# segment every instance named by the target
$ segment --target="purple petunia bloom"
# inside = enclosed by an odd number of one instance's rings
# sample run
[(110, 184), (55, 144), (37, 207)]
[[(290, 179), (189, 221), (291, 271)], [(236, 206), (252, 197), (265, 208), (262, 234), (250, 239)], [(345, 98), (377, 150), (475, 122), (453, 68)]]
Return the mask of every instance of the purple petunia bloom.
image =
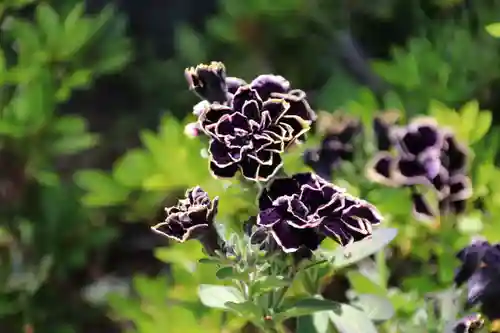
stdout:
[(481, 312), (491, 320), (495, 320), (500, 319), (500, 287), (497, 282), (500, 278), (500, 244), (493, 244), (481, 239), (473, 241), (470, 245), (461, 250), (457, 255), (462, 264), (455, 274), (455, 283), (458, 287), (467, 282), (467, 306), (470, 307), (480, 303)]
[(302, 134), (308, 131), (314, 114), (305, 100), (297, 100), (277, 98), (262, 100), (257, 91), (249, 86), (241, 86), (234, 95), (230, 106), (213, 104), (199, 116), (200, 127), (210, 138), (209, 154), (210, 158), (210, 168), (215, 177), (232, 178), (239, 169), (245, 178), (256, 181), (266, 181), (273, 177), (282, 166), (281, 153)]
[[(389, 186), (398, 187), (404, 186), (410, 187), (412, 191), (413, 210), (418, 219), (424, 220), (433, 219), (437, 214), (436, 209), (441, 214), (453, 213), (458, 214), (464, 211), (466, 200), (470, 198), (472, 194), (470, 179), (466, 176), (467, 149), (457, 142), (453, 133), (437, 127), (436, 122), (429, 118), (419, 118), (410, 123), (408, 127), (393, 128), (391, 135), (396, 154), (386, 151), (379, 152), (370, 162), (367, 168), (367, 175), (370, 180)], [(436, 191), (439, 202), (438, 207), (434, 208), (429, 205), (421, 193), (417, 191), (415, 185), (422, 185), (432, 188)]]
[(354, 153), (354, 140), (357, 134), (361, 133), (361, 124), (359, 120), (339, 112), (332, 114), (322, 112), (319, 116), (316, 124), (318, 131), (323, 137), (320, 147), (305, 151), (303, 158), (306, 165), (312, 168), (317, 174), (326, 179), (331, 179), (333, 172), (339, 165), (343, 161), (352, 161)]
[(264, 189), (259, 198), (259, 206), (260, 212), (257, 219), (257, 225), (267, 230), (284, 252), (295, 252), (302, 248), (313, 250), (317, 249), (321, 242), (326, 237), (332, 238), (342, 246), (372, 236), (372, 225), (378, 225), (383, 218), (375, 207), (365, 201), (348, 195), (344, 189), (338, 187), (311, 173), (301, 173), (288, 178), (279, 178), (274, 180), (268, 188)]
[(198, 186), (186, 191), (186, 198), (178, 201), (178, 205), (165, 209), (167, 215), (166, 220), (152, 227), (152, 230), (157, 233), (179, 242), (184, 242), (190, 239), (198, 238), (202, 237), (213, 228), (213, 222), (214, 218), (217, 213), (218, 197), (211, 200), (206, 192)]

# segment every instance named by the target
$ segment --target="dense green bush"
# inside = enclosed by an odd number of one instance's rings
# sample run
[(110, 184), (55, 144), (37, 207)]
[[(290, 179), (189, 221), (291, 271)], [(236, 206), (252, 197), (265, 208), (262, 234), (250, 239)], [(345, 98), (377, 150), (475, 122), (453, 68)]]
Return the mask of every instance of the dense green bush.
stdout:
[[(217, 14), (207, 17), (202, 31), (192, 28), (189, 22), (179, 22), (172, 38), (176, 53), (164, 60), (145, 47), (154, 42), (128, 34), (126, 13), (107, 7), (89, 13), (81, 1), (53, 1), (17, 0), (0, 3), (0, 109), (0, 259), (0, 332), (48, 332), (119, 331), (140, 333), (198, 331), (222, 332), (257, 331), (244, 317), (203, 306), (196, 291), (199, 284), (218, 284), (215, 266), (198, 263), (204, 255), (199, 243), (168, 244), (149, 231), (149, 227), (164, 220), (163, 206), (171, 206), (185, 190), (198, 184), (213, 197), (219, 196), (218, 218), (230, 231), (239, 230), (241, 222), (256, 214), (253, 191), (241, 191), (241, 181), (219, 181), (211, 176), (202, 152), (207, 142), (184, 135), (185, 126), (197, 119), (190, 113), (197, 100), (187, 89), (183, 68), (214, 59), (224, 61), (229, 73), (249, 81), (258, 73), (278, 73), (306, 92), (314, 110), (341, 111), (359, 121), (366, 129), (354, 144), (355, 158), (341, 163), (329, 180), (376, 205), (385, 217), (384, 226), (399, 229), (390, 247), (362, 265), (318, 270), (324, 297), (343, 302), (354, 293), (388, 297), (396, 314), (376, 327), (381, 332), (443, 332), (443, 325), (456, 319), (463, 309), (459, 306), (456, 313), (432, 310), (436, 299), (444, 310), (451, 310), (453, 273), (460, 264), (454, 255), (479, 234), (494, 242), (500, 241), (498, 143), (495, 112), (499, 109), (500, 45), (498, 24), (500, 5), (494, 1), (428, 0), (392, 0), (331, 2), (324, 0), (239, 1), (219, 0)], [(383, 111), (398, 110), (401, 124), (406, 124), (419, 115), (428, 115), (453, 130), (459, 142), (470, 148), (468, 173), (474, 186), (464, 214), (428, 223), (418, 222), (412, 214), (410, 191), (373, 183), (366, 176), (366, 165), (375, 153), (372, 121)], [(317, 122), (314, 134), (284, 157), (284, 168), (289, 174), (312, 170), (303, 161), (303, 153), (322, 145), (324, 123)], [(287, 330), (329, 332), (328, 320), (315, 315), (312, 321), (287, 322)], [(114, 105), (104, 115), (85, 109), (91, 106)], [(118, 274), (114, 260), (129, 268), (125, 274)], [(137, 241), (134, 246), (124, 239), (129, 229)], [(135, 269), (135, 262), (151, 262), (150, 267)], [(118, 90), (119, 102), (111, 102), (113, 89)], [(437, 202), (431, 190), (425, 194), (429, 202)], [(327, 250), (334, 251), (334, 242), (322, 244)], [(301, 285), (291, 287), (291, 293), (300, 292)], [(102, 133), (91, 133), (90, 128), (98, 128)]]

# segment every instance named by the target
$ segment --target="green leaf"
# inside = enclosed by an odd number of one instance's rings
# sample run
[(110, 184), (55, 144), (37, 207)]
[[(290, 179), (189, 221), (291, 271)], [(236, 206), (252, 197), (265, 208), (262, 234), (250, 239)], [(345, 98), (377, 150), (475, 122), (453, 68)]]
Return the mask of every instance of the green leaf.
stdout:
[(375, 326), (368, 316), (362, 311), (357, 309), (356, 308), (346, 304), (340, 304), (340, 311), (329, 311), (330, 320), (337, 329), (339, 333), (350, 333), (354, 332), (371, 333), (378, 333), (378, 332)]
[(55, 154), (67, 155), (68, 154), (74, 154), (88, 149), (94, 147), (98, 143), (99, 139), (98, 134), (87, 133), (83, 134), (70, 136), (64, 136), (58, 139), (52, 143), (51, 147), (51, 151)]
[(285, 304), (278, 314), (275, 316), (275, 320), (279, 322), (288, 318), (304, 316), (305, 315), (310, 315), (317, 312), (324, 311), (339, 311), (341, 307), (341, 303), (321, 298), (321, 296), (317, 296), (319, 297), (302, 298), (298, 300), (291, 302), (291, 304), (285, 300)]
[(386, 295), (387, 291), (382, 287), (378, 285), (367, 277), (356, 270), (352, 270), (347, 272), (347, 277), (352, 288), (354, 290), (358, 293), (364, 293), (375, 294), (381, 296)]
[(486, 135), (490, 128), (492, 123), (492, 113), (489, 111), (481, 111), (477, 116), (474, 127), (471, 131), (469, 139), (469, 143), (471, 144), (477, 142), (483, 138)]
[(381, 250), (397, 236), (397, 229), (391, 228), (381, 228), (374, 231), (371, 237), (348, 245), (344, 247), (340, 247), (331, 254), (333, 257), (333, 266), (338, 269), (339, 268), (349, 266)]
[(228, 286), (210, 285), (205, 284), (201, 284), (198, 289), (198, 294), (201, 302), (204, 305), (211, 308), (225, 309), (229, 309), (226, 304), (227, 302), (236, 303), (242, 303), (245, 301), (243, 296), (236, 288)]
[(74, 179), (76, 184), (87, 191), (82, 200), (85, 205), (94, 207), (105, 206), (111, 206), (123, 203), (127, 199), (130, 192), (127, 188), (116, 182), (107, 174), (100, 170), (84, 170), (76, 173)]
[(131, 188), (141, 188), (144, 182), (154, 170), (154, 163), (150, 155), (147, 151), (139, 149), (129, 150), (129, 151), (115, 163), (113, 170), (113, 178), (119, 183)]
[(312, 316), (313, 325), (316, 331), (316, 333), (328, 333), (330, 328), (330, 324), (329, 326), (330, 320), (329, 311), (318, 311), (320, 312), (313, 313)]
[(291, 281), (282, 276), (269, 276), (271, 275), (260, 278), (252, 285), (252, 290), (254, 294), (261, 294), (271, 290), (275, 290), (281, 288), (289, 286), (291, 283)]
[(45, 37), (46, 41), (46, 47), (50, 49), (51, 52), (57, 52), (58, 45), (61, 41), (60, 37), (62, 32), (62, 27), (59, 16), (53, 8), (47, 4), (43, 4), (38, 5), (36, 9), (36, 18), (38, 25)]
[(238, 273), (231, 267), (229, 266), (225, 267), (223, 267), (219, 269), (216, 273), (216, 277), (221, 280), (230, 279), (232, 279), (236, 277)]
[(498, 23), (494, 23), (490, 24), (485, 27), (486, 31), (492, 36), (498, 38), (500, 38), (500, 22)]
[(377, 321), (384, 321), (388, 320), (393, 317), (395, 312), (393, 307), (390, 301), (384, 297), (374, 295), (366, 294), (361, 294), (356, 297), (356, 300), (351, 302), (351, 304), (355, 305), (364, 311), (370, 320)]
[(228, 309), (232, 310), (241, 316), (244, 317), (249, 320), (256, 319), (260, 319), (263, 317), (263, 313), (264, 311), (257, 306), (257, 305), (250, 301), (240, 302), (242, 303), (235, 303), (230, 301), (225, 303), (225, 307)]
[(476, 119), (479, 113), (479, 103), (475, 100), (474, 100), (467, 103), (460, 108), (461, 126), (461, 132), (467, 134), (467, 139), (469, 139), (471, 131), (474, 129), (476, 123)]

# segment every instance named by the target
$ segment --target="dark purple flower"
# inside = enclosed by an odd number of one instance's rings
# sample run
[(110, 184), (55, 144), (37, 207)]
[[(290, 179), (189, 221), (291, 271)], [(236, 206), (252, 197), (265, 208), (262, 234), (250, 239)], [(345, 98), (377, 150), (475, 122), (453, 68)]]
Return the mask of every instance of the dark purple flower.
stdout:
[(483, 328), (485, 320), (484, 321), (483, 315), (475, 313), (477, 314), (472, 314), (464, 317), (459, 320), (454, 324), (453, 329), (453, 333), (473, 333), (477, 332), (482, 328)]
[(282, 165), (281, 154), (291, 143), (308, 130), (312, 121), (303, 113), (297, 113), (298, 109), (291, 110), (291, 104), (283, 99), (274, 98), (263, 101), (255, 90), (247, 86), (241, 86), (233, 97), (231, 106), (216, 104), (211, 105), (199, 118), (200, 125), (204, 132), (211, 137), (209, 149), (211, 171), (215, 176), (225, 178), (232, 178), (239, 169), (245, 178), (257, 181), (266, 181), (273, 177)]
[(390, 133), (392, 128), (396, 126), (398, 122), (401, 118), (401, 113), (396, 110), (390, 110), (378, 114), (374, 117), (373, 128), (375, 135), (378, 151), (387, 151), (393, 147), (394, 143)]
[[(462, 213), (465, 209), (467, 200), (472, 196), (472, 188), (470, 180), (465, 174), (467, 157), (467, 149), (457, 142), (453, 134), (449, 131), (438, 128), (436, 123), (430, 118), (418, 118), (406, 127), (400, 127), (392, 130), (391, 138), (396, 148), (396, 155), (389, 152), (380, 152), (370, 161), (367, 167), (367, 177), (371, 180), (388, 186), (401, 187), (410, 186), (412, 190), (413, 211), (417, 218), (423, 220), (434, 219), (438, 213), (443, 214), (451, 213), (456, 214)], [(422, 185), (435, 189), (439, 202), (439, 207), (433, 208), (428, 205), (422, 194), (416, 191), (415, 185)]]
[(467, 282), (467, 306), (470, 307), (481, 303), (481, 312), (491, 320), (500, 319), (500, 286), (498, 282), (500, 278), (500, 244), (493, 245), (482, 239), (478, 239), (473, 241), (470, 245), (458, 252), (457, 257), (462, 263), (461, 267), (455, 272), (455, 283), (458, 287)]
[(207, 233), (213, 228), (213, 221), (217, 212), (218, 200), (218, 196), (211, 200), (206, 192), (198, 186), (186, 191), (186, 198), (179, 201), (177, 205), (165, 209), (167, 215), (166, 220), (152, 227), (152, 230), (157, 233), (179, 242), (184, 242), (191, 239), (203, 237)]
[(321, 241), (326, 237), (330, 237), (340, 244), (345, 245), (372, 236), (372, 225), (380, 224), (382, 217), (375, 207), (365, 201), (346, 194), (344, 190), (326, 181), (317, 175), (309, 173), (301, 173), (288, 178), (279, 178), (274, 180), (269, 187), (264, 189), (259, 198), (259, 207), (260, 211), (257, 221), (258, 225), (267, 229), (280, 247), (286, 252), (295, 252), (302, 248), (313, 250), (317, 249)]
[(361, 132), (361, 125), (359, 120), (338, 112), (333, 114), (321, 112), (316, 123), (319, 134), (323, 135), (321, 146), (317, 148), (308, 150), (304, 154), (304, 163), (309, 166), (322, 177), (326, 179), (331, 179), (333, 172), (342, 161), (350, 161), (353, 159), (354, 147), (354, 140), (357, 134)]
[(211, 103), (222, 103), (226, 102), (228, 98), (227, 93), (226, 76), (226, 72), (224, 64), (220, 62), (212, 62), (209, 64), (200, 64), (195, 67), (190, 67), (185, 70), (185, 76), (189, 85), (189, 89), (194, 91), (201, 99), (206, 100)]

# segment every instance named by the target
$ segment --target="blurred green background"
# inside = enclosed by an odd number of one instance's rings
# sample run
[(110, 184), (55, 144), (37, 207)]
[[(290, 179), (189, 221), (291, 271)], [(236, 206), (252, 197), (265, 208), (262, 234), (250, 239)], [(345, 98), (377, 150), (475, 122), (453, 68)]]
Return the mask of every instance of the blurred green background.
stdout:
[[(415, 222), (410, 215), (409, 202), (392, 190), (373, 190), (367, 195), (401, 232), (395, 245), (401, 256), (388, 263), (385, 272), (393, 290), (397, 319), (403, 321), (417, 310), (425, 292), (436, 290), (452, 282), (454, 251), (467, 243), (470, 234), (482, 233), (495, 242), (500, 240), (500, 210), (498, 158), (500, 94), (500, 40), (493, 37), (500, 32), (485, 27), (500, 20), (500, 1), (490, 0), (209, 0), (117, 1), (77, 0), (0, 0), (0, 302), (0, 332), (4, 333), (221, 332), (251, 331), (242, 321), (203, 307), (197, 300), (196, 286), (215, 279), (213, 267), (195, 266), (202, 252), (196, 243), (169, 246), (148, 228), (163, 219), (163, 206), (174, 203), (187, 187), (199, 184), (212, 196), (221, 195), (219, 217), (225, 221), (242, 221), (255, 210), (250, 199), (209, 176), (206, 162), (199, 154), (204, 145), (183, 135), (184, 125), (195, 118), (190, 114), (197, 99), (187, 88), (183, 73), (185, 67), (213, 60), (224, 62), (229, 74), (250, 80), (259, 73), (283, 74), (296, 87), (307, 91), (312, 108), (331, 112), (341, 109), (369, 121), (378, 110), (399, 109), (408, 117), (430, 113), (444, 125), (451, 125), (474, 150), (472, 169), (476, 200), (481, 198), (482, 210), (472, 206), (464, 217), (438, 234)], [(343, 293), (350, 285), (359, 289), (366, 285), (354, 270), (340, 285)], [(361, 186), (353, 175), (335, 180), (356, 194)], [(289, 170), (304, 170), (299, 151), (286, 157)], [(432, 234), (435, 240), (422, 244)]]

